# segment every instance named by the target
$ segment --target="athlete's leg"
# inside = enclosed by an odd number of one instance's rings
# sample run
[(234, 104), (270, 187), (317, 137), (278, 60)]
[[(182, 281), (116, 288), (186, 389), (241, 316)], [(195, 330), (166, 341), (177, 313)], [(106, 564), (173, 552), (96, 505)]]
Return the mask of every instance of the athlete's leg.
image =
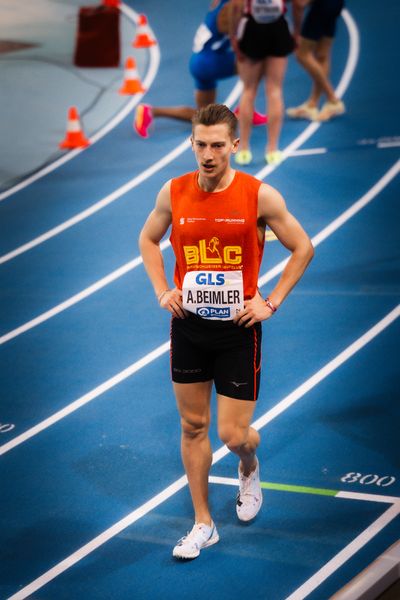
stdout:
[[(189, 106), (175, 106), (173, 107), (152, 107), (152, 114), (154, 118), (161, 117), (172, 118), (185, 121), (191, 121), (193, 116), (197, 109)], [(208, 90), (201, 90), (195, 89), (195, 100), (197, 108), (203, 107), (215, 102), (216, 96), (216, 89)]]
[(260, 442), (260, 437), (257, 431), (250, 426), (256, 403), (255, 401), (241, 400), (233, 399), (217, 393), (218, 413), (218, 433), (221, 440), (226, 444), (228, 448), (240, 458), (241, 462), (241, 471), (247, 476), (255, 469), (256, 465), (255, 457), (257, 448)]
[(318, 61), (315, 54), (317, 46), (317, 42), (301, 37), (300, 38), (299, 45), (296, 51), (296, 57), (299, 62), (311, 77), (315, 86), (326, 95), (328, 102), (334, 103), (339, 101), (336, 95), (333, 87), (325, 71), (325, 66)]
[(238, 455), (240, 459), (238, 474), (239, 488), (236, 500), (236, 511), (238, 518), (242, 521), (250, 521), (257, 515), (262, 505), (263, 499), (261, 487), (258, 460), (256, 456), (256, 450), (260, 441), (260, 437), (257, 431), (250, 425), (255, 406), (255, 401), (234, 399), (218, 394), (218, 430), (221, 438), (232, 452)]
[(282, 125), (284, 111), (283, 92), (283, 82), (286, 71), (288, 61), (287, 57), (268, 57), (265, 61), (265, 89), (268, 107), (267, 140), (267, 145), (266, 152), (269, 153), (278, 150), (279, 144), (279, 138)]
[(204, 382), (183, 384), (174, 382), (173, 386), (181, 419), (182, 434), (181, 439), (181, 449), (182, 459), (189, 484), (195, 515), (195, 521), (211, 525), (211, 517), (208, 505), (208, 478), (212, 460), (212, 453), (208, 433), (210, 418), (210, 404), (212, 381)]
[(184, 121), (191, 121), (196, 109), (192, 107), (186, 106), (160, 107), (156, 107), (146, 104), (140, 104), (136, 107), (134, 122), (134, 128), (139, 135), (144, 138), (149, 137), (149, 132), (154, 122), (154, 118), (162, 117), (171, 118)]
[(173, 118), (179, 120), (187, 121), (191, 121), (192, 117), (196, 110), (192, 107), (186, 106), (175, 106), (173, 107), (152, 107), (152, 116), (156, 118), (159, 117)]
[[(314, 51), (314, 55), (322, 70), (326, 78), (329, 79), (333, 38), (326, 37), (322, 37), (316, 44)], [(323, 90), (320, 84), (314, 80), (313, 81), (312, 88), (310, 97), (307, 103), (311, 106), (317, 107)]]
[(201, 108), (206, 106), (209, 104), (215, 103), (216, 99), (216, 89), (205, 90), (195, 89), (195, 101), (197, 108)]
[(255, 62), (246, 58), (238, 62), (238, 70), (240, 78), (243, 84), (243, 90), (239, 105), (240, 150), (248, 150), (250, 146), (250, 139), (255, 100), (258, 88), (263, 72), (263, 61)]

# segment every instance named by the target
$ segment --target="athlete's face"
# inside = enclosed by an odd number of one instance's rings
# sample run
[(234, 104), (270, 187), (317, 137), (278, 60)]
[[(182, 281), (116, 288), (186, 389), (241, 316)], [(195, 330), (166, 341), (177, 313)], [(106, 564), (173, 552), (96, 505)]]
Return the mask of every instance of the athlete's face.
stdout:
[(196, 125), (191, 139), (193, 148), (199, 168), (200, 176), (206, 178), (222, 177), (230, 168), (230, 156), (237, 151), (239, 139), (232, 140), (230, 134), (228, 125), (225, 123), (215, 125), (207, 126), (200, 124)]

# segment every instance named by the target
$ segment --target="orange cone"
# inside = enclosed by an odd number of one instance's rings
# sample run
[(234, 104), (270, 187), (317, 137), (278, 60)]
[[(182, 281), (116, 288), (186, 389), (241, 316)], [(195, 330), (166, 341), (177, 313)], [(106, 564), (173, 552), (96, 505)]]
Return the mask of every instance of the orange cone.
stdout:
[(149, 28), (147, 23), (147, 19), (145, 15), (141, 13), (138, 20), (138, 27), (136, 36), (132, 44), (136, 48), (146, 48), (157, 44), (156, 40), (151, 37)]
[(63, 149), (70, 149), (82, 147), (86, 147), (90, 145), (90, 141), (86, 137), (81, 127), (79, 116), (77, 108), (74, 106), (69, 108), (68, 114), (67, 127), (66, 135), (64, 140), (60, 142), (59, 147)]
[(133, 95), (145, 91), (141, 84), (138, 74), (135, 60), (131, 57), (127, 57), (125, 65), (125, 77), (123, 85), (119, 91), (120, 94)]

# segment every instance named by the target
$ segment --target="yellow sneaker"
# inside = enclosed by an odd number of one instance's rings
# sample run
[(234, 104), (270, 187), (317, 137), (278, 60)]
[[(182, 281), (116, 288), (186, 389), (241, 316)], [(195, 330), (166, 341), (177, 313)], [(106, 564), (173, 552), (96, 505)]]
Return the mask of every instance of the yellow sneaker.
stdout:
[(283, 154), (280, 150), (275, 150), (277, 151), (268, 152), (265, 156), (265, 161), (266, 161), (268, 165), (272, 165), (276, 166), (280, 164), (283, 160), (284, 159)]
[(235, 163), (242, 166), (250, 164), (252, 160), (252, 155), (251, 151), (247, 149), (242, 149), (244, 150), (239, 150), (235, 155)]

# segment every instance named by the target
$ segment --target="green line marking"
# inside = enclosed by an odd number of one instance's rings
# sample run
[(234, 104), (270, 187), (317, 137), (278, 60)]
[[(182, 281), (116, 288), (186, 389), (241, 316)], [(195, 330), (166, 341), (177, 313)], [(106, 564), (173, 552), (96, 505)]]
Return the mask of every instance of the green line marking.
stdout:
[(335, 490), (325, 489), (310, 487), (282, 484), (266, 482), (260, 482), (261, 488), (268, 489), (289, 492), (310, 494), (326, 496), (336, 496), (339, 492), (339, 490)]

